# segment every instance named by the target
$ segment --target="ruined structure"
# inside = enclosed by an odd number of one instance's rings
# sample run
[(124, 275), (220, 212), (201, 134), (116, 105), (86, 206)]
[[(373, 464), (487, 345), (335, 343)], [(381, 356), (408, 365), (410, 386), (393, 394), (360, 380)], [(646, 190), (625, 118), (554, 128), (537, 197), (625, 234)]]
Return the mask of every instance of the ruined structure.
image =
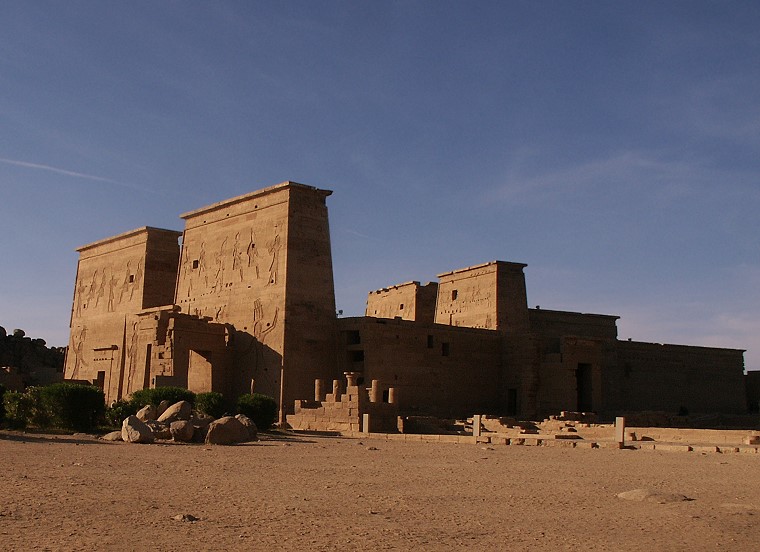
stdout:
[[(278, 398), (281, 414), (294, 413), (293, 422), (301, 425), (317, 410), (328, 412), (351, 428), (362, 421), (349, 402), (384, 417), (388, 412), (460, 415), (484, 412), (534, 416), (565, 410), (592, 411), (609, 414), (637, 410), (745, 413), (744, 351), (617, 341), (616, 316), (528, 309), (523, 264), (497, 261), (441, 274), (437, 283), (410, 282), (369, 293), (365, 317), (336, 318), (326, 198), (332, 193), (289, 181), (184, 214), (184, 233), (146, 227), (81, 247), (71, 316), (71, 339), (66, 361), (65, 378), (93, 381), (103, 388), (110, 403), (140, 388), (167, 385), (186, 387), (197, 392), (216, 390), (232, 398), (254, 390)], [(315, 381), (340, 381), (350, 373), (347, 389), (315, 394)]]

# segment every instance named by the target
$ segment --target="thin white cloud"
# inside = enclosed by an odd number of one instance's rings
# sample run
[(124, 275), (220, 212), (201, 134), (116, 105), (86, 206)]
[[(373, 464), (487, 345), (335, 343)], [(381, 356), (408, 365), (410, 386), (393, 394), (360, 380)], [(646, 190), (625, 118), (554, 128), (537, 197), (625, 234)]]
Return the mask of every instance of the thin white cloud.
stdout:
[(33, 169), (42, 170), (73, 177), (97, 181), (107, 182), (119, 185), (121, 184), (111, 179), (94, 175), (72, 171), (64, 169), (43, 164), (22, 161), (5, 158), (0, 158), (1, 163)]
[[(574, 195), (584, 191), (615, 188), (649, 189), (657, 204), (662, 205), (704, 192), (706, 188), (714, 187), (716, 182), (732, 181), (738, 185), (756, 177), (738, 171), (717, 169), (706, 166), (699, 160), (666, 159), (655, 154), (633, 150), (617, 153), (605, 158), (589, 160), (552, 170), (543, 170), (539, 167), (530, 167), (526, 159), (522, 159), (520, 170), (508, 169), (502, 182), (487, 192), (483, 199), (488, 203), (502, 201), (535, 202), (557, 197), (557, 194)], [(721, 186), (722, 194), (727, 192)]]

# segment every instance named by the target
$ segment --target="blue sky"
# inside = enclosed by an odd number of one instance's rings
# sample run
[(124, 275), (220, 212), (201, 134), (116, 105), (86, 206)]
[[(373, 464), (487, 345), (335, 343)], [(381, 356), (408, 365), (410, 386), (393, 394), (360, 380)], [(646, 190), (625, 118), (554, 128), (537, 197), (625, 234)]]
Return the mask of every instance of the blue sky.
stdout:
[(329, 204), (338, 308), (348, 315), (362, 314), (367, 291), (410, 280), (433, 281), (437, 273), (495, 259), (525, 262), (530, 306), (618, 315), (621, 339), (743, 348), (748, 369), (760, 369), (760, 3), (750, 2), (319, 1), (305, 1), (167, 2), (2, 2), (0, 16), (0, 325), (61, 345), (66, 344), (78, 246), (144, 225), (181, 229), (180, 213), (288, 179), (334, 190)]

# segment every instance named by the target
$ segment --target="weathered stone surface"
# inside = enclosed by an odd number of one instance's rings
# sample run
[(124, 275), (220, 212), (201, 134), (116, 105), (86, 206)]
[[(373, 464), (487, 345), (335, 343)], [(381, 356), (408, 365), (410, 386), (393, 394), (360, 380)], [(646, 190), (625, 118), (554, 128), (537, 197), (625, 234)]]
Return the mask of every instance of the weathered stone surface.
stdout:
[(242, 414), (239, 414), (234, 417), (237, 419), (247, 428), (249, 436), (249, 440), (254, 441), (258, 440), (257, 435), (258, 430), (256, 425), (251, 419), (246, 416)]
[(172, 404), (171, 402), (165, 399), (160, 402), (157, 408), (157, 418), (161, 416)]
[(170, 424), (170, 432), (173, 440), (181, 442), (192, 442), (195, 431), (195, 427), (190, 421), (184, 420), (178, 420)]
[(170, 424), (156, 421), (148, 422), (147, 425), (152, 429), (155, 439), (167, 440), (171, 440), (173, 436), (170, 430)]
[(245, 442), (249, 440), (249, 430), (241, 421), (234, 417), (226, 416), (211, 423), (208, 427), (208, 432), (206, 435), (205, 443), (210, 444), (227, 445)]
[(122, 432), (120, 431), (113, 431), (102, 436), (101, 438), (102, 440), (111, 441), (122, 441)]
[(149, 404), (140, 409), (136, 414), (136, 417), (142, 421), (145, 422), (156, 420), (157, 416), (157, 411), (155, 406)]
[(158, 418), (158, 421), (169, 424), (172, 422), (180, 420), (189, 420), (192, 414), (192, 405), (186, 401), (180, 401), (169, 406)]
[(149, 443), (153, 442), (155, 438), (151, 429), (148, 425), (135, 416), (130, 416), (123, 421), (121, 433), (122, 439), (123, 441), (133, 443)]

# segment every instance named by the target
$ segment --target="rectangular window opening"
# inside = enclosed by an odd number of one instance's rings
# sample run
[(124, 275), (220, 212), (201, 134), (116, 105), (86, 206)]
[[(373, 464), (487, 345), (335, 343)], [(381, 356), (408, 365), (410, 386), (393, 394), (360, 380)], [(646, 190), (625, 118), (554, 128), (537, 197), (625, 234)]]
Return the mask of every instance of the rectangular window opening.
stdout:
[(458, 295), (458, 290), (452, 290), (451, 295), (451, 300), (453, 301), (457, 299)]
[(442, 356), (446, 357), (450, 356), (450, 343), (446, 342), (444, 342), (440, 345), (442, 345), (441, 350)]

